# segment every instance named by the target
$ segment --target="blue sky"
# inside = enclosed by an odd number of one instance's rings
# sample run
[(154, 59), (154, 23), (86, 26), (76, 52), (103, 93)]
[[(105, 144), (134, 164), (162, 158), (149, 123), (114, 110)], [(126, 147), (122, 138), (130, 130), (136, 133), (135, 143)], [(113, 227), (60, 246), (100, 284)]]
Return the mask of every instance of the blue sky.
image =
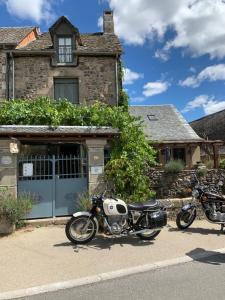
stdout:
[(53, 22), (61, 15), (67, 16), (75, 26), (79, 28), (81, 33), (101, 31), (101, 17), (104, 9), (114, 9), (115, 29), (123, 44), (124, 52), (123, 59), (125, 70), (125, 77), (124, 88), (128, 91), (131, 105), (144, 105), (173, 103), (183, 114), (190, 121), (225, 108), (225, 5), (224, 0), (129, 0), (129, 7), (128, 1), (120, 0), (31, 0), (0, 0), (0, 26), (13, 26), (36, 25), (40, 27), (42, 31), (46, 31)]

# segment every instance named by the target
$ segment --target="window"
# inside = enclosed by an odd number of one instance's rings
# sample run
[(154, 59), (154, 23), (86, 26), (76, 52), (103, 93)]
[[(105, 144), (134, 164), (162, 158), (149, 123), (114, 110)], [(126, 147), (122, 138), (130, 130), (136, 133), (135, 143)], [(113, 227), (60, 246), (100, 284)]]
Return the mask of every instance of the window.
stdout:
[(151, 121), (156, 121), (159, 119), (155, 116), (157, 115), (150, 114), (152, 115), (147, 115), (147, 116), (150, 122)]
[(54, 81), (54, 97), (56, 100), (61, 99), (66, 99), (70, 101), (75, 104), (78, 104), (79, 102), (79, 88), (78, 79), (60, 78), (55, 78)]
[(59, 37), (58, 40), (58, 62), (61, 63), (71, 63), (73, 62), (72, 45), (72, 38), (70, 37)]

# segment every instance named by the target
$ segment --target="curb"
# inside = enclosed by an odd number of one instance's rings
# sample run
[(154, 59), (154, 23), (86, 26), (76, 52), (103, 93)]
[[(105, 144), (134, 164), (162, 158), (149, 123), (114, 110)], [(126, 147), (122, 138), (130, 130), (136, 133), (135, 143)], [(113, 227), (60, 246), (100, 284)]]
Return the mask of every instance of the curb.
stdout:
[(38, 286), (25, 289), (17, 290), (9, 292), (0, 293), (0, 300), (4, 300), (22, 298), (50, 292), (55, 292), (60, 290), (72, 288), (97, 283), (103, 282), (107, 280), (118, 278), (154, 270), (162, 269), (171, 266), (173, 266), (190, 262), (219, 254), (225, 254), (225, 247), (220, 249), (210, 250), (210, 253), (201, 253), (197, 254), (192, 257), (185, 256), (149, 264), (118, 270), (99, 274), (92, 276), (80, 278), (73, 280), (66, 281), (54, 283), (46, 285)]

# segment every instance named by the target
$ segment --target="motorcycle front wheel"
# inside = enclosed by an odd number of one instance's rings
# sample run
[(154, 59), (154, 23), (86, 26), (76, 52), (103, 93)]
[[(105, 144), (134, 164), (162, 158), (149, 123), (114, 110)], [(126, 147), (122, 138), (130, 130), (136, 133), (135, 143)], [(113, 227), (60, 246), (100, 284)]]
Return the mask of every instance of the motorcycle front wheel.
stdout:
[(72, 217), (68, 222), (66, 225), (65, 232), (67, 237), (72, 243), (79, 244), (85, 244), (89, 242), (93, 239), (96, 234), (97, 228), (95, 221), (91, 218), (87, 216), (81, 216), (77, 217)]
[[(137, 234), (138, 237), (143, 240), (152, 240), (159, 234), (161, 230), (158, 230), (150, 229), (145, 233), (143, 233)], [(141, 228), (146, 228), (146, 218), (147, 217), (143, 216), (138, 220), (137, 225)]]
[(181, 210), (178, 214), (176, 220), (177, 227), (182, 230), (187, 229), (194, 221), (196, 217), (196, 210), (195, 208), (193, 212), (190, 208), (189, 210), (185, 211), (183, 211)]

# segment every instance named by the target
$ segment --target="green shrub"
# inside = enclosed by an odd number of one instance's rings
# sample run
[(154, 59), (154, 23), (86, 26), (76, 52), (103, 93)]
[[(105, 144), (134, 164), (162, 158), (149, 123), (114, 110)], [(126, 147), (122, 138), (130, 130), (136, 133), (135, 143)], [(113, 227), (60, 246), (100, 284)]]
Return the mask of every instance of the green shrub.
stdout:
[(17, 199), (13, 196), (6, 190), (1, 190), (0, 193), (0, 218), (5, 217), (11, 224), (15, 224), (16, 225), (21, 226), (21, 221), (32, 208), (32, 201), (31, 197), (27, 194), (20, 195)]
[(184, 168), (184, 164), (183, 161), (179, 160), (172, 160), (167, 163), (166, 164), (164, 168), (166, 173), (173, 174), (177, 174), (181, 172)]
[(225, 159), (221, 159), (219, 162), (219, 168), (224, 169), (225, 169)]
[[(214, 167), (214, 161), (213, 160), (209, 160), (205, 162), (205, 165), (207, 169), (213, 169)], [(225, 167), (225, 163), (224, 161), (224, 165)]]
[(41, 97), (33, 101), (29, 100), (17, 100), (7, 101), (1, 104), (0, 117), (0, 124), (9, 125), (48, 125), (54, 127), (62, 125), (67, 126), (110, 126), (114, 128), (119, 128), (119, 135), (113, 139), (112, 146), (111, 159), (105, 167), (105, 176), (106, 180), (111, 182), (114, 187), (114, 194), (128, 201), (147, 200), (152, 194), (150, 187), (148, 172), (148, 167), (155, 165), (155, 152), (144, 135), (142, 122), (137, 118), (130, 115), (123, 105), (118, 107), (115, 106), (111, 107), (98, 102), (92, 105), (74, 105), (70, 102), (65, 100), (58, 101), (49, 99), (45, 97)]
[(207, 168), (200, 168), (196, 170), (196, 174), (198, 178), (205, 177), (208, 171)]
[(79, 194), (78, 198), (79, 204), (79, 210), (83, 211), (87, 211), (91, 209), (92, 204), (90, 198), (90, 196), (88, 192), (84, 192), (84, 193)]

